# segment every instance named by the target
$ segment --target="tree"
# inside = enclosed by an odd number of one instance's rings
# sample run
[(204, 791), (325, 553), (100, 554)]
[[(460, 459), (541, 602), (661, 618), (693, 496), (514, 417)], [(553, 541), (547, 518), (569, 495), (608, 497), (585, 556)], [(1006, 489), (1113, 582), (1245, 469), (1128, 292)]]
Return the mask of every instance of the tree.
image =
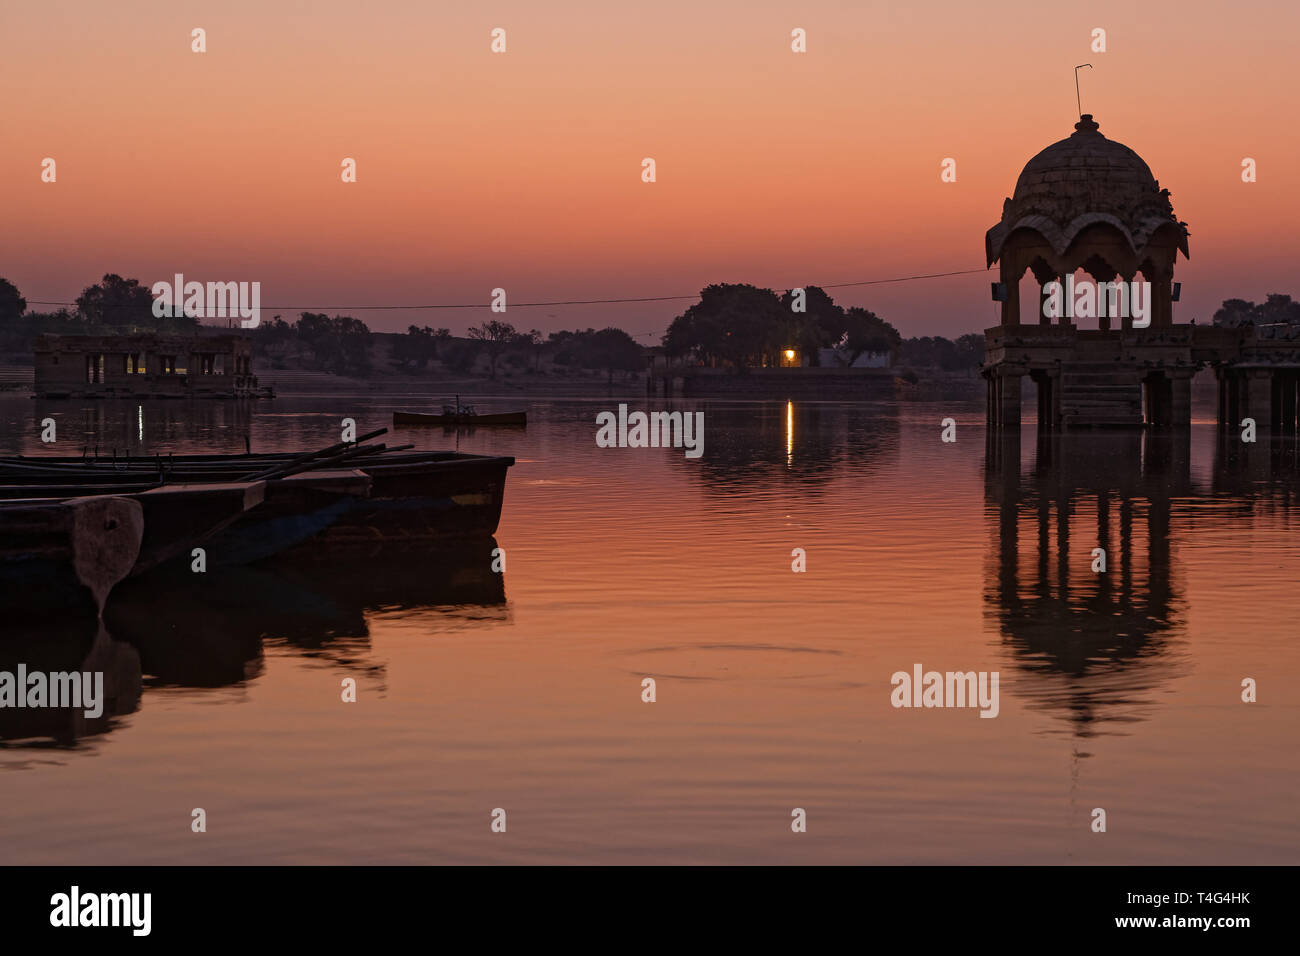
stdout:
[[(153, 297), (150, 289), (140, 285), (137, 279), (125, 279), (115, 274), (105, 274), (100, 283), (85, 288), (76, 301), (76, 311), (92, 326), (106, 326), (120, 329), (138, 326), (157, 329), (160, 323), (153, 313)], [(189, 324), (198, 325), (197, 319), (191, 319)]]
[(746, 284), (714, 284), (701, 291), (701, 301), (673, 320), (662, 341), (669, 354), (682, 355), (694, 349), (707, 365), (729, 363), (739, 368), (764, 364), (765, 359), (771, 359), (774, 365), (777, 353), (790, 344), (786, 336), (791, 335), (792, 322), (773, 291)]
[(957, 351), (955, 343), (941, 336), (912, 337), (902, 344), (900, 355), (902, 363), (909, 366), (946, 369), (956, 368), (957, 362)]
[(277, 346), (285, 344), (294, 337), (294, 327), (282, 319), (280, 315), (275, 315), (270, 321), (260, 323), (252, 333), (254, 339), (268, 345)]
[(490, 369), (490, 376), (495, 379), (498, 360), (505, 350), (515, 344), (518, 334), (511, 324), (497, 320), (491, 320), (480, 326), (468, 329), (468, 336), (481, 344), (481, 348), (488, 354)]
[(371, 369), (370, 352), (370, 331), (364, 322), (351, 317), (330, 317), (323, 314), (303, 312), (294, 328), (300, 340), (311, 349), (321, 367), (342, 375), (367, 375)]
[(31, 352), (35, 337), (43, 333), (65, 334), (80, 334), (88, 331), (84, 319), (71, 313), (65, 308), (53, 313), (26, 312), (13, 321), (0, 323), (0, 351), (19, 352)]
[(22, 317), (26, 310), (26, 300), (19, 294), (19, 290), (6, 279), (0, 278), (0, 323), (5, 327), (10, 327)]
[(823, 289), (815, 286), (809, 286), (804, 289), (804, 313), (793, 312), (795, 297), (793, 290), (786, 291), (781, 298), (782, 309), (789, 315), (790, 331), (787, 337), (787, 344), (795, 345), (810, 358), (810, 364), (819, 365), (818, 353), (820, 349), (834, 346), (841, 341), (847, 330), (844, 309), (835, 303)]
[(435, 330), (427, 326), (419, 327), (410, 325), (406, 335), (396, 341), (393, 350), (393, 355), (404, 369), (413, 364), (422, 369), (427, 368), (429, 360), (437, 358), (439, 337), (443, 335), (450, 336), (449, 330), (443, 329)]
[(1212, 324), (1216, 326), (1229, 327), (1238, 327), (1249, 324), (1252, 316), (1257, 307), (1253, 302), (1237, 298), (1225, 300), (1219, 310), (1213, 315)]
[(325, 314), (303, 312), (295, 324), (295, 330), (300, 340), (320, 357), (329, 353), (332, 347), (331, 337), (334, 329), (331, 319)]
[(539, 330), (534, 329), (519, 336), (520, 342), (533, 357), (533, 372), (538, 371), (544, 340), (542, 334)]
[(578, 349), (579, 363), (582, 367), (607, 370), (608, 382), (612, 385), (614, 371), (638, 371), (645, 366), (644, 354), (641, 348), (628, 333), (620, 329), (609, 327), (599, 331), (588, 330), (580, 335), (581, 340)]
[(985, 341), (983, 334), (971, 333), (960, 337), (955, 342), (941, 336), (912, 338), (903, 342), (900, 351), (900, 359), (903, 364), (911, 366), (937, 368), (946, 371), (975, 369), (983, 361)]
[(366, 375), (371, 372), (370, 344), (370, 330), (364, 322), (351, 317), (336, 317), (335, 322), (340, 341), (341, 360), (338, 366), (339, 374)]
[(580, 332), (562, 330), (550, 333), (547, 340), (547, 345), (552, 351), (552, 360), (556, 365), (575, 365), (575, 352)]
[(986, 339), (982, 333), (969, 333), (961, 336), (956, 340), (955, 345), (961, 368), (972, 369), (979, 367), (984, 361)]
[(845, 332), (838, 346), (850, 353), (849, 363), (850, 367), (863, 352), (889, 353), (892, 361), (896, 359), (902, 343), (901, 335), (893, 326), (865, 308), (853, 307), (845, 311)]
[(273, 352), (278, 353), (273, 361), (281, 361), (286, 347), (296, 337), (294, 327), (282, 319), (278, 314), (271, 319), (260, 322), (258, 326), (250, 332), (255, 355), (264, 359)]

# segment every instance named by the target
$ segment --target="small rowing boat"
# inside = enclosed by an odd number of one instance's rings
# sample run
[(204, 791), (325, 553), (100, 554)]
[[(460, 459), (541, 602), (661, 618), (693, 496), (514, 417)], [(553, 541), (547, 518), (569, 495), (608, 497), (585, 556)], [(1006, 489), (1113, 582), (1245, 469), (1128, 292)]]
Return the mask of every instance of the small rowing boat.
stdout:
[(394, 412), (393, 419), (394, 426), (409, 425), (425, 425), (455, 427), (494, 426), (526, 426), (526, 412), (517, 412), (486, 414), (429, 414), (410, 412)]
[(453, 427), (492, 426), (526, 426), (526, 412), (478, 413), (474, 406), (460, 403), (458, 398), (456, 404), (444, 404), (441, 414), (409, 412), (394, 412), (393, 425), (423, 425)]

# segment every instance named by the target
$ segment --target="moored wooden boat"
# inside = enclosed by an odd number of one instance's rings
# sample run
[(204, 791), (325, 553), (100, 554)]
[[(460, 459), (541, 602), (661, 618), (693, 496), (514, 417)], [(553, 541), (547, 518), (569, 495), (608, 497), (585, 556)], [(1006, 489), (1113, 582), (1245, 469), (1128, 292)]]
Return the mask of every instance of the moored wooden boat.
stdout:
[(32, 483), (0, 486), (0, 501), (8, 500), (14, 505), (64, 502), (70, 504), (95, 496), (110, 496), (134, 501), (140, 506), (143, 531), (136, 559), (129, 572), (130, 576), (139, 575), (164, 562), (190, 551), (262, 503), (266, 487), (265, 481), (158, 485), (137, 482), (46, 485)]
[(142, 574), (163, 563), (179, 556), (189, 557), (195, 545), (206, 545), (210, 539), (264, 503), (267, 486), (265, 481), (165, 485), (130, 496), (143, 507), (144, 531), (139, 556), (129, 576)]
[[(343, 548), (371, 553), (397, 545), (427, 548), (466, 538), (492, 535), (499, 524), (506, 473), (515, 459), (446, 452), (387, 452), (383, 446), (336, 446), (309, 454), (169, 456), (165, 458), (108, 460), (41, 457), (0, 459), (0, 497), (45, 494), (41, 489), (57, 488), (60, 495), (79, 488), (85, 493), (149, 494), (150, 483), (169, 482), (197, 490), (256, 476), (267, 483), (262, 503), (228, 520), (206, 548), (208, 560), (219, 565), (246, 564), (289, 552), (300, 558)], [(315, 466), (332, 461), (338, 466), (327, 471)]]
[[(133, 458), (100, 458), (39, 456), (0, 457), (0, 487), (40, 485), (75, 487), (120, 485), (134, 483), (152, 487), (166, 482), (251, 480), (273, 477), (304, 456), (287, 453), (257, 453), (253, 454), (182, 455)], [(415, 461), (426, 462), (472, 457), (453, 451), (405, 451), (362, 446), (349, 452), (340, 467), (353, 468), (381, 462), (386, 464)], [(310, 471), (319, 472), (321, 465), (310, 461)]]
[(467, 539), (492, 535), (499, 525), (507, 469), (514, 464), (514, 458), (465, 455), (425, 459), (415, 455), (358, 463), (356, 470), (369, 481), (368, 494), (360, 495), (341, 490), (323, 493), (311, 473), (301, 476), (302, 492), (293, 491), (294, 479), (271, 480), (266, 503), (217, 537), (211, 548), (221, 563), (244, 564), (275, 556), (294, 561), (335, 560), (342, 554), (379, 556), (396, 549), (427, 552)]
[(144, 515), (140, 502), (124, 497), (95, 495), (68, 500), (44, 499), (11, 501), (0, 504), (0, 593), (4, 594), (5, 613), (23, 617), (57, 617), (70, 613), (100, 613), (111, 589), (131, 572), (139, 557), (144, 531)]
[(398, 411), (393, 414), (393, 426), (406, 425), (423, 425), (455, 427), (482, 426), (526, 426), (526, 412), (489, 413), (485, 414), (471, 413), (454, 413), (432, 414)]

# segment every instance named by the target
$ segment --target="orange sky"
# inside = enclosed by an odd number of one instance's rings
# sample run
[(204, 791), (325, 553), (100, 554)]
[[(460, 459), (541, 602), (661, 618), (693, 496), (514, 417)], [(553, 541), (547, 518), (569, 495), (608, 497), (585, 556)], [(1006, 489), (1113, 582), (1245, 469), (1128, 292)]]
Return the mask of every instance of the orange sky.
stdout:
[[(0, 8), (5, 144), (0, 161), (4, 218), (0, 270), (30, 300), (70, 300), (107, 270), (153, 282), (179, 272), (198, 280), (261, 281), (265, 307), (484, 302), (497, 285), (514, 301), (687, 294), (712, 281), (747, 281), (779, 288), (983, 267), (983, 233), (996, 219), (1022, 165), (1042, 147), (1069, 134), (1076, 119), (1072, 66), (1082, 62), (1083, 105), (1110, 135), (1145, 157), (1191, 231), (1192, 259), (1177, 266), (1184, 293), (1175, 318), (1207, 321), (1223, 297), (1297, 293), (1297, 87), (1291, 66), (1300, 17), (1296, 4), (1097, 3), (1063, 12), (1039, 3), (864, 4), (823, 0), (707, 2), (496, 4), (121, 0), (108, 4), (48, 1)], [(871, 307), (906, 334), (960, 334), (993, 324), (987, 274), (836, 291), (837, 302)], [(516, 309), (505, 317), (523, 329), (620, 325), (650, 343), (688, 302)], [(490, 316), (483, 311), (353, 312), (378, 330), (426, 323), (459, 331)], [(507, 29), (508, 53), (489, 53), (490, 30)], [(190, 29), (207, 29), (208, 53), (190, 53)], [(1240, 182), (1242, 157), (1258, 160), (1259, 182)], [(958, 182), (940, 182), (940, 159), (956, 158)], [(807, 30), (808, 53), (790, 52), (791, 28)], [(357, 159), (358, 183), (340, 182), (342, 158)], [(656, 158), (658, 182), (641, 183), (641, 158)], [(57, 160), (58, 183), (40, 182), (41, 159)], [(1106, 28), (1108, 52), (1089, 51), (1092, 28)]]

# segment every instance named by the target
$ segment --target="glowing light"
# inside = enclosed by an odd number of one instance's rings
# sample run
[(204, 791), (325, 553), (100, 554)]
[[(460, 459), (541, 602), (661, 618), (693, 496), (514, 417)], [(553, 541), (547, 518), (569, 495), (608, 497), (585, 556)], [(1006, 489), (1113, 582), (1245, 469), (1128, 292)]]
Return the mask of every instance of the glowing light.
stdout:
[(793, 407), (792, 402), (787, 401), (787, 408), (786, 435), (787, 466), (792, 465), (793, 459)]
[(784, 353), (785, 357), (788, 361), (793, 361), (795, 357), (795, 350), (791, 349), (786, 349)]

